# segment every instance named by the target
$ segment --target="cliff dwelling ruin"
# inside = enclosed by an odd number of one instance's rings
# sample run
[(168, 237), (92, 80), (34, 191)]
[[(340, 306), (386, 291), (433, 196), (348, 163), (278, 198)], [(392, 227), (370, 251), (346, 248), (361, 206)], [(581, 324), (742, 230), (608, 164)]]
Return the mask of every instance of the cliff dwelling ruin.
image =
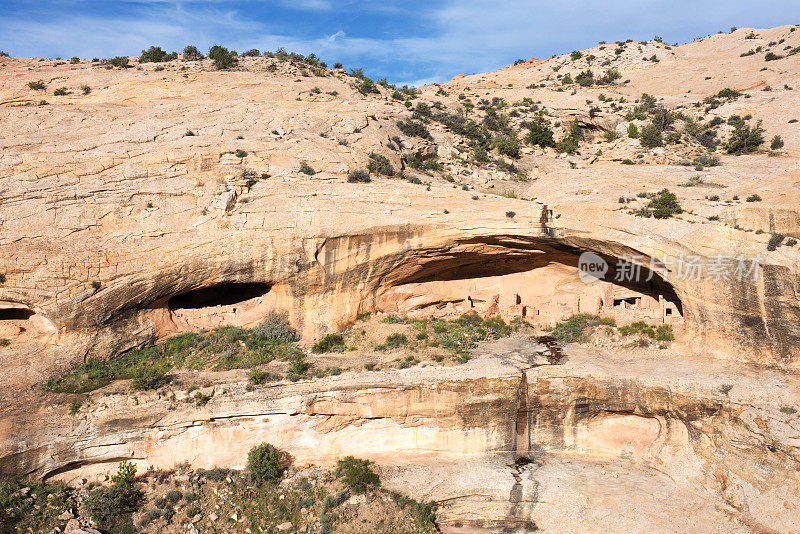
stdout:
[(522, 249), (510, 249), (498, 244), (473, 243), (411, 265), (400, 267), (399, 273), (377, 299), (377, 309), (384, 312), (424, 317), (441, 317), (475, 311), (482, 316), (499, 314), (508, 319), (518, 317), (532, 323), (551, 324), (580, 313), (589, 313), (611, 318), (621, 325), (641, 320), (651, 324), (681, 324), (683, 320), (682, 304), (674, 289), (658, 275), (643, 268), (639, 280), (616, 280), (616, 260), (610, 257), (611, 270), (605, 279), (586, 284), (578, 277), (578, 254), (549, 247)]

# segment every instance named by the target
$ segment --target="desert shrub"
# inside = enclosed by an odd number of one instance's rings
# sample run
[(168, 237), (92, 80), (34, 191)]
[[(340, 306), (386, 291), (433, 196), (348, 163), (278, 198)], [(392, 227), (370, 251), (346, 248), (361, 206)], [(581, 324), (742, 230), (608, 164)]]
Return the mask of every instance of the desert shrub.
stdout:
[(218, 45), (215, 45), (210, 48), (208, 56), (213, 60), (215, 68), (219, 70), (225, 70), (235, 66), (238, 62), (238, 60), (234, 53), (226, 48)]
[(250, 479), (258, 485), (262, 485), (266, 483), (277, 483), (282, 477), (289, 465), (289, 458), (288, 454), (267, 443), (263, 443), (252, 448), (248, 453), (247, 465), (246, 469)]
[(370, 468), (371, 461), (356, 458), (348, 456), (337, 462), (337, 468), (335, 472), (337, 476), (341, 477), (343, 481), (353, 493), (360, 494), (366, 493), (370, 489), (377, 488), (380, 484), (379, 476)]
[(551, 127), (550, 121), (545, 117), (543, 113), (539, 112), (532, 120), (523, 124), (529, 130), (525, 137), (525, 141), (530, 144), (545, 147), (555, 147), (554, 133)]
[(43, 90), (47, 89), (45, 83), (41, 80), (37, 80), (39, 81), (32, 81), (28, 82), (28, 87), (32, 90)]
[(387, 157), (377, 153), (371, 153), (368, 158), (367, 168), (370, 173), (388, 176), (394, 176), (395, 171), (390, 161)]
[(575, 78), (575, 80), (579, 85), (584, 87), (591, 86), (595, 83), (594, 76), (593, 72), (591, 70), (587, 70), (579, 73)]
[(492, 139), (492, 144), (493, 148), (497, 149), (499, 153), (514, 158), (520, 158), (520, 149), (519, 142), (515, 135), (511, 134), (512, 135), (498, 135)]
[(251, 384), (256, 385), (260, 385), (266, 382), (270, 376), (270, 374), (262, 370), (257, 368), (252, 368), (248, 373), (248, 379)]
[(577, 150), (581, 141), (584, 139), (584, 134), (576, 118), (570, 126), (565, 137), (556, 144), (556, 149), (561, 152), (571, 153)]
[(432, 139), (432, 136), (423, 123), (409, 118), (404, 121), (397, 121), (398, 128), (406, 135), (410, 137), (420, 137), (424, 139)]
[(613, 130), (607, 130), (604, 134), (604, 138), (606, 142), (611, 142), (621, 137), (621, 136), (617, 131)]
[(259, 57), (261, 54), (259, 50), (254, 48), (241, 53), (242, 58), (243, 57)]
[(183, 53), (183, 59), (189, 61), (202, 60), (203, 56), (199, 51), (195, 45), (189, 45), (184, 48)]
[(139, 60), (140, 63), (155, 62), (162, 62), (167, 61), (171, 59), (171, 55), (166, 52), (159, 47), (152, 46), (146, 50), (142, 50)]
[(237, 149), (234, 153), (235, 156), (239, 158), (242, 158), (247, 157), (248, 153), (247, 151), (241, 149)]
[(640, 135), (638, 128), (635, 123), (630, 123), (627, 128), (627, 133), (629, 138), (638, 138)]
[(778, 150), (784, 147), (784, 140), (783, 142), (781, 135), (777, 135), (772, 138), (770, 146), (771, 150)]
[(636, 321), (626, 325), (620, 326), (618, 329), (619, 333), (624, 336), (629, 336), (639, 334), (643, 334), (651, 338), (656, 338), (656, 331), (654, 328), (643, 321)]
[(119, 464), (117, 474), (112, 477), (113, 486), (103, 486), (92, 491), (84, 502), (84, 508), (101, 529), (112, 532), (119, 533), (134, 532), (131, 516), (137, 511), (143, 500), (143, 493), (134, 486), (136, 470), (134, 465), (126, 461)]
[(562, 77), (561, 81), (562, 85), (569, 85), (573, 83), (573, 80), (570, 73), (568, 73)]
[(667, 189), (663, 189), (654, 196), (646, 207), (639, 211), (637, 215), (645, 217), (653, 217), (659, 219), (663, 219), (668, 218), (675, 214), (679, 214), (683, 212), (682, 208), (677, 200), (677, 196)]
[(597, 80), (597, 84), (606, 85), (611, 84), (622, 77), (621, 73), (615, 68), (610, 68)]
[(165, 495), (165, 500), (169, 503), (173, 505), (180, 501), (183, 496), (182, 492), (177, 490), (169, 490)]
[(311, 351), (315, 353), (336, 352), (342, 352), (344, 349), (344, 339), (342, 335), (337, 333), (332, 334), (328, 334), (314, 344)]
[(575, 315), (564, 321), (557, 323), (550, 332), (552, 336), (564, 343), (574, 343), (585, 342), (587, 338), (585, 334), (586, 329), (601, 324), (601, 319), (597, 316), (585, 313)]
[(390, 335), (386, 338), (385, 345), (391, 349), (395, 349), (405, 345), (409, 342), (406, 335), (401, 333), (395, 333)]
[(579, 51), (572, 51), (570, 55), (571, 60), (575, 61), (576, 60), (580, 59), (582, 57), (582, 53)]
[(200, 391), (196, 391), (194, 396), (195, 404), (196, 406), (200, 407), (205, 405), (211, 400), (212, 396), (206, 394)]
[(783, 58), (783, 56), (778, 55), (771, 51), (766, 53), (765, 57), (765, 61), (773, 61), (778, 60)]
[(662, 106), (659, 106), (651, 111), (652, 119), (651, 123), (662, 132), (669, 128), (674, 122), (676, 118), (675, 114)]
[(648, 124), (642, 128), (640, 136), (641, 145), (647, 148), (653, 148), (663, 146), (662, 131), (652, 124)]
[(488, 150), (487, 152), (486, 147), (480, 144), (475, 144), (477, 145), (473, 146), (472, 156), (475, 161), (479, 163), (484, 163), (489, 161)]
[(166, 369), (160, 365), (153, 365), (151, 366), (143, 366), (137, 369), (131, 382), (131, 386), (137, 390), (155, 390), (161, 387), (167, 383)]
[(9, 57), (9, 54), (7, 52), (0, 50), (0, 57)]
[(362, 169), (357, 169), (349, 172), (347, 178), (347, 182), (352, 183), (367, 183), (372, 182), (368, 172)]
[(287, 314), (270, 311), (267, 315), (256, 327), (251, 330), (252, 335), (257, 339), (270, 342), (287, 343), (297, 342), (300, 338), (299, 334), (290, 326)]
[(737, 91), (730, 88), (726, 88), (719, 91), (716, 95), (717, 98), (735, 99), (742, 95)]
[(667, 324), (663, 324), (656, 327), (656, 332), (655, 339), (662, 341), (671, 341), (675, 339), (674, 335), (672, 331), (671, 325)]
[(746, 198), (746, 202), (759, 202), (763, 199), (757, 194), (752, 194)]
[(55, 89), (53, 93), (54, 96), (64, 96), (68, 94), (70, 94), (69, 93), (66, 87), (61, 87), (56, 89)]
[(719, 158), (715, 156), (708, 154), (701, 154), (695, 158), (691, 163), (696, 166), (699, 165), (705, 167), (712, 167), (719, 166), (721, 163)]
[(87, 85), (83, 84), (85, 85), (81, 85), (81, 90), (84, 95), (87, 95), (91, 93), (91, 87)]
[(784, 241), (785, 237), (783, 234), (773, 234), (770, 238), (767, 245), (767, 251), (775, 251), (780, 244)]
[(362, 77), (360, 83), (356, 87), (359, 93), (366, 95), (373, 93), (380, 93), (375, 83), (371, 79), (367, 77)]
[(738, 123), (725, 144), (725, 148), (728, 153), (738, 155), (751, 153), (757, 149), (764, 141), (763, 135), (764, 131), (761, 127), (761, 121), (755, 127), (751, 127), (743, 122)]
[(127, 68), (129, 65), (129, 58), (122, 56), (118, 56), (103, 61), (111, 67), (122, 68)]
[(304, 174), (311, 176), (315, 175), (316, 171), (306, 162), (302, 161), (300, 165), (299, 171)]

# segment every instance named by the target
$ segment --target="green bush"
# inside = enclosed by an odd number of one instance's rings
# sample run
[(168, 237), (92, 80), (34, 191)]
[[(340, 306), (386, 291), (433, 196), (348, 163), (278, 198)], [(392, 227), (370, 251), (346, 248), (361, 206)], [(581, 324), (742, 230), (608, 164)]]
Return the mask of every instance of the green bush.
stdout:
[(576, 77), (575, 80), (580, 86), (586, 87), (591, 86), (595, 83), (593, 71), (589, 70), (580, 72)]
[(347, 183), (369, 183), (372, 181), (368, 172), (362, 169), (357, 169), (349, 172), (347, 178)]
[(758, 202), (762, 201), (762, 198), (757, 194), (752, 194), (746, 198), (746, 202)]
[(54, 96), (64, 96), (68, 94), (70, 94), (69, 93), (66, 87), (61, 87), (56, 89), (55, 89), (53, 93)]
[(233, 52), (224, 47), (217, 45), (215, 45), (210, 48), (208, 56), (213, 60), (215, 68), (219, 70), (226, 70), (232, 68), (238, 63), (238, 59)]
[(252, 448), (248, 453), (247, 466), (246, 468), (250, 479), (258, 485), (263, 485), (266, 483), (277, 483), (282, 477), (289, 464), (289, 458), (287, 454), (268, 443), (263, 443)]
[(375, 83), (371, 79), (367, 77), (362, 77), (360, 83), (356, 87), (359, 93), (363, 95), (367, 95), (371, 93), (381, 94)]
[(313, 345), (312, 352), (317, 353), (336, 352), (340, 352), (344, 351), (344, 339), (342, 335), (337, 333), (327, 335)]
[(575, 315), (564, 321), (557, 323), (550, 332), (552, 336), (564, 343), (579, 343), (584, 342), (588, 339), (585, 334), (586, 329), (601, 324), (601, 320), (598, 316), (586, 313)]
[(627, 128), (627, 133), (629, 138), (639, 138), (640, 134), (638, 128), (635, 123), (630, 123)]
[(780, 244), (784, 241), (785, 237), (783, 234), (773, 234), (770, 238), (767, 245), (767, 251), (775, 251)]
[(736, 125), (728, 140), (725, 144), (725, 148), (728, 153), (738, 155), (750, 153), (754, 152), (764, 141), (763, 135), (764, 131), (761, 127), (760, 120), (755, 127), (751, 127), (742, 121)]
[(770, 146), (771, 150), (778, 150), (784, 147), (784, 141), (783, 141), (781, 136), (777, 135), (772, 138)]
[(497, 149), (499, 153), (514, 158), (520, 158), (520, 146), (517, 137), (513, 134), (509, 135), (498, 135), (492, 139), (492, 144), (493, 148)]
[(647, 217), (653, 217), (659, 219), (669, 218), (673, 215), (683, 213), (682, 208), (677, 200), (677, 196), (667, 189), (663, 189), (654, 196), (646, 207), (641, 210), (637, 215)]
[(116, 533), (130, 533), (134, 532), (131, 516), (136, 512), (143, 501), (143, 493), (135, 487), (136, 466), (124, 460), (118, 467), (118, 472), (111, 478), (113, 485), (100, 487), (92, 491), (84, 502), (84, 507), (101, 529)]
[(163, 62), (168, 60), (173, 59), (172, 55), (166, 52), (159, 47), (152, 46), (146, 50), (142, 50), (139, 60), (140, 63), (155, 62)]
[(390, 161), (386, 156), (376, 153), (371, 153), (368, 158), (367, 168), (370, 173), (388, 176), (394, 176), (395, 171)]
[(643, 334), (651, 338), (656, 338), (656, 331), (654, 328), (643, 321), (636, 321), (626, 325), (620, 326), (618, 329), (619, 333), (624, 336), (629, 336), (637, 334)]
[(248, 375), (248, 379), (250, 383), (256, 385), (260, 385), (267, 381), (268, 377), (270, 376), (269, 373), (257, 368), (254, 368), (249, 371)]
[(569, 85), (573, 83), (573, 78), (572, 80), (571, 74), (568, 73), (562, 77), (561, 81), (562, 85)]
[(406, 335), (401, 333), (395, 333), (388, 336), (385, 343), (387, 347), (391, 349), (395, 349), (405, 345), (409, 342)]
[(584, 134), (577, 119), (572, 122), (565, 137), (556, 144), (556, 149), (561, 152), (573, 153), (579, 148), (580, 141), (584, 139)]
[(289, 323), (288, 314), (270, 311), (267, 315), (256, 327), (251, 330), (251, 333), (256, 339), (268, 342), (285, 343), (292, 343), (298, 341), (300, 337), (296, 330), (293, 329)]
[(47, 89), (45, 83), (41, 80), (37, 80), (39, 81), (32, 81), (28, 82), (28, 87), (32, 90), (43, 90)]
[(137, 369), (131, 382), (131, 386), (137, 390), (155, 390), (163, 386), (167, 383), (167, 378), (166, 369), (160, 365), (154, 365), (150, 366), (143, 366)]
[(299, 171), (304, 174), (311, 176), (315, 175), (316, 171), (306, 162), (302, 161), (300, 165)]
[(189, 61), (202, 60), (203, 56), (199, 51), (195, 45), (189, 45), (184, 48), (183, 53), (183, 59)]
[(773, 52), (769, 51), (765, 56), (765, 61), (773, 61), (778, 60), (783, 58), (783, 56), (778, 55)]
[(525, 137), (525, 141), (532, 145), (537, 145), (541, 147), (555, 147), (554, 134), (549, 120), (545, 117), (543, 113), (539, 112), (532, 120), (522, 124), (529, 130)]
[(169, 503), (174, 505), (181, 499), (183, 495), (181, 491), (175, 490), (169, 490), (165, 495), (165, 500)]
[(397, 121), (398, 128), (406, 135), (410, 137), (419, 137), (425, 139), (432, 139), (432, 136), (423, 123), (409, 118), (404, 121)]
[(672, 331), (671, 325), (667, 324), (661, 324), (656, 329), (656, 339), (662, 341), (671, 341), (675, 339), (674, 335)]
[(575, 61), (576, 60), (580, 59), (582, 57), (582, 53), (579, 51), (572, 51), (570, 55), (571, 60)]
[(121, 68), (127, 68), (129, 65), (129, 58), (122, 56), (116, 56), (118, 57), (111, 58), (103, 61), (107, 64), (112, 67)]
[(370, 467), (370, 461), (356, 458), (348, 456), (337, 462), (336, 475), (342, 478), (343, 481), (353, 493), (360, 494), (366, 493), (369, 489), (374, 489), (380, 486), (380, 481), (379, 477)]
[(642, 128), (640, 136), (641, 145), (647, 148), (653, 148), (663, 146), (662, 131), (652, 124), (648, 124)]

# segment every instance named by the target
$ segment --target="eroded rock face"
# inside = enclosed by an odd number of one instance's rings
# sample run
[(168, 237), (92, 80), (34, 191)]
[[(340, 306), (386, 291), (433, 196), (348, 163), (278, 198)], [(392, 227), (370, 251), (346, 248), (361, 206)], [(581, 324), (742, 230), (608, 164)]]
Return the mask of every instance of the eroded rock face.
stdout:
[[(0, 349), (1, 360), (20, 385), (40, 381), (58, 369), (89, 357), (104, 358), (176, 332), (229, 323), (252, 326), (267, 309), (285, 310), (307, 340), (349, 324), (358, 312), (380, 309), (408, 295), (465, 302), (471, 290), (499, 271), (508, 274), (527, 272), (554, 298), (517, 303), (518, 283), (508, 278), (478, 298), (512, 316), (540, 307), (549, 321), (578, 309), (575, 298), (558, 289), (564, 278), (537, 267), (575, 266), (575, 254), (592, 250), (613, 263), (630, 256), (646, 268), (654, 262), (668, 266), (648, 310), (662, 312), (661, 294), (674, 305), (701, 350), (715, 349), (721, 356), (795, 369), (800, 345), (797, 253), (786, 246), (768, 254), (760, 230), (797, 236), (797, 165), (787, 132), (787, 152), (780, 158), (722, 156), (723, 166), (705, 171), (707, 180), (744, 199), (758, 187), (764, 204), (727, 203), (717, 225), (706, 218), (718, 211), (702, 187), (680, 189), (686, 216), (666, 221), (639, 218), (620, 208), (617, 198), (685, 183), (692, 169), (673, 166), (679, 154), (668, 154), (653, 165), (618, 165), (622, 156), (571, 156), (569, 162), (549, 149), (525, 147), (519, 164), (534, 180), (517, 183), (490, 169), (470, 169), (451, 155), (466, 147), (464, 140), (435, 122), (430, 124), (433, 140), (404, 136), (395, 123), (409, 112), (388, 94), (360, 95), (341, 71), (321, 77), (303, 77), (295, 67), (282, 65), (272, 73), (265, 58), (247, 58), (236, 72), (217, 72), (201, 62), (177, 62), (162, 70), (110, 70), (86, 64), (52, 65), (29, 59), (4, 58), (0, 99), (5, 119), (0, 134), (0, 257), (5, 281), (0, 287), (0, 302), (29, 309), (54, 326), (58, 336), (8, 336), (14, 346)], [(588, 95), (566, 95), (549, 87), (526, 88), (566, 58), (554, 59), (449, 82), (444, 97), (437, 86), (422, 88), (420, 100), (460, 107), (458, 92), (471, 93), (486, 84), (509, 103), (533, 95), (568, 120)], [(435, 176), (428, 187), (377, 176), (372, 184), (344, 184), (347, 171), (364, 166), (370, 152), (384, 154), (399, 171), (407, 154), (435, 155), (469, 192)], [(719, 256), (761, 258), (762, 267), (755, 279), (681, 279), (676, 263), (693, 255), (705, 266)], [(210, 302), (209, 310), (178, 311), (168, 303), (186, 293), (233, 284), (267, 284), (270, 290), (257, 301), (236, 305)], [(50, 73), (75, 88), (86, 82), (95, 89), (87, 96), (74, 92), (36, 107), (42, 95), (28, 89), (26, 79)], [(695, 42), (646, 67), (658, 70), (693, 58), (713, 69), (718, 53), (699, 56)], [(768, 111), (796, 97), (788, 91), (766, 102), (760, 92), (751, 96)], [(765, 75), (749, 63), (729, 81), (738, 84)], [(607, 94), (631, 100), (640, 89), (629, 85), (604, 88)], [(667, 105), (686, 105), (683, 84), (678, 97), (673, 86), (663, 88)], [(609, 154), (635, 141), (626, 139), (600, 151)], [(423, 279), (441, 287), (400, 288)], [(311, 176), (298, 171), (302, 161), (318, 172)], [(440, 283), (458, 278), (467, 284), (466, 289)], [(487, 194), (509, 191), (530, 201)], [(619, 120), (623, 115), (607, 115), (589, 122)], [(644, 88), (646, 77), (638, 68), (633, 71)]]
[[(443, 501), (441, 518), (447, 525), (458, 521), (489, 526), (522, 526), (527, 520), (547, 525), (559, 512), (557, 503), (535, 497), (535, 492), (558, 492), (559, 469), (565, 477), (577, 476), (581, 469), (605, 479), (611, 493), (634, 487), (650, 477), (656, 491), (672, 492), (676, 508), (693, 502), (720, 525), (732, 519), (739, 528), (788, 532), (798, 530), (796, 496), (800, 481), (795, 418), (784, 415), (778, 408), (800, 402), (796, 379), (731, 364), (693, 362), (656, 351), (622, 356), (574, 346), (567, 349), (564, 365), (533, 365), (538, 346), (517, 337), (482, 346), (482, 356), (459, 368), (414, 368), (402, 371), (348, 373), (326, 379), (246, 390), (242, 382), (220, 383), (204, 390), (212, 399), (202, 408), (185, 401), (186, 392), (176, 391), (176, 395), (94, 393), (76, 418), (65, 420), (62, 408), (46, 407), (34, 415), (41, 424), (21, 427), (2, 443), (0, 466), (5, 473), (76, 481), (114, 471), (120, 459), (131, 459), (141, 467), (168, 468), (183, 461), (204, 469), (216, 466), (242, 467), (248, 448), (265, 440), (289, 451), (297, 464), (329, 465), (346, 454), (369, 458), (382, 466), (389, 487), (402, 485), (416, 497)], [(661, 531), (652, 512), (640, 508), (641, 523)], [(473, 471), (474, 475), (452, 483), (453, 469)], [(577, 517), (568, 525), (586, 525), (589, 515)], [(726, 510), (729, 519), (714, 516), (714, 507)], [(780, 394), (765, 394), (768, 385)]]

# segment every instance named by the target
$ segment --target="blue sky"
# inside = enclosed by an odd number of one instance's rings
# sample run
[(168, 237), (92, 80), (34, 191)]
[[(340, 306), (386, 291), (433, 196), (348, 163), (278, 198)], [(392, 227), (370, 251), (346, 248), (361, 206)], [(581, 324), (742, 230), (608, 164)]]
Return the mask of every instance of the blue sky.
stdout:
[(601, 40), (649, 39), (658, 34), (670, 43), (686, 41), (735, 26), (764, 28), (800, 22), (800, 0), (547, 0), (427, 0), (369, 2), (361, 0), (245, 0), (173, 1), (151, 0), (106, 1), (96, 0), (0, 0), (0, 49), (17, 56), (104, 58), (119, 55), (137, 55), (150, 44), (178, 52), (188, 43), (205, 50), (215, 42), (240, 51), (251, 48), (274, 50), (280, 47), (306, 54), (313, 52), (330, 63), (341, 60), (347, 67), (360, 66), (373, 78), (387, 77), (394, 83), (418, 84), (445, 80), (457, 74), (493, 70), (520, 58), (543, 57), (592, 46)]

